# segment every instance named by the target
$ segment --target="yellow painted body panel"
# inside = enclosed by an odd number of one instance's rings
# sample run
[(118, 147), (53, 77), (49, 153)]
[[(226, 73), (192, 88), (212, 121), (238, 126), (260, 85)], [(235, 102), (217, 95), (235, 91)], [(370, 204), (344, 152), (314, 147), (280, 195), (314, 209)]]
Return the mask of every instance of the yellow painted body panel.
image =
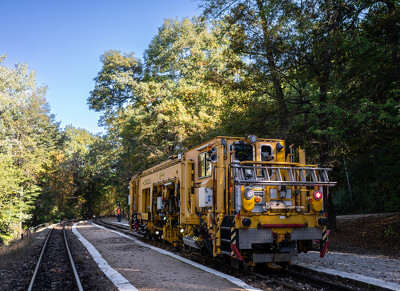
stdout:
[[(226, 254), (231, 252), (231, 244), (227, 245), (231, 238), (230, 227), (233, 233), (242, 229), (256, 230), (261, 226), (282, 225), (270, 228), (274, 234), (274, 244), (278, 244), (288, 238), (293, 229), (284, 225), (304, 225), (304, 229), (311, 228), (322, 228), (317, 219), (323, 218), (323, 200), (314, 201), (309, 206), (305, 200), (323, 186), (331, 186), (330, 182), (325, 185), (321, 182), (313, 184), (312, 179), (322, 180), (323, 170), (318, 170), (317, 166), (305, 164), (305, 150), (298, 149), (299, 163), (293, 162), (293, 154), (285, 155), (285, 141), (274, 139), (257, 139), (256, 143), (251, 144), (247, 138), (235, 137), (216, 137), (162, 163), (133, 176), (129, 188), (131, 216), (131, 228), (153, 237), (158, 237), (174, 245), (183, 245), (183, 243), (196, 247), (199, 242), (207, 244), (213, 255)], [(256, 204), (254, 196), (250, 201), (242, 197), (245, 189), (252, 189), (260, 201)], [(252, 260), (252, 250), (240, 250), (240, 244), (237, 248), (248, 261)], [(241, 161), (241, 155), (247, 157)], [(193, 239), (201, 236), (201, 240)]]

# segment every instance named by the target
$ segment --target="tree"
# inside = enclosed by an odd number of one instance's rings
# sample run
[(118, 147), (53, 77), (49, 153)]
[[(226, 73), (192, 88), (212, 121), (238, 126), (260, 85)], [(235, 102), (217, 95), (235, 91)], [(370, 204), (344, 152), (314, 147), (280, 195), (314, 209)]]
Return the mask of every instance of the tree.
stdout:
[[(234, 49), (242, 58), (258, 60), (252, 64), (252, 75), (255, 82), (266, 83), (264, 93), (259, 95), (260, 106), (252, 108), (247, 115), (252, 117), (248, 121), (283, 129), (284, 121), (278, 124), (260, 116), (262, 111), (269, 113), (268, 108), (273, 108), (273, 101), (285, 100), (289, 120), (288, 137), (289, 141), (304, 144), (312, 161), (335, 167), (334, 174), (340, 185), (344, 185), (343, 153), (355, 164), (351, 169), (357, 198), (350, 212), (368, 208), (383, 211), (397, 205), (395, 195), (386, 195), (385, 203), (375, 204), (382, 193), (394, 193), (386, 187), (396, 184), (391, 176), (399, 169), (397, 148), (399, 141), (398, 104), (400, 95), (398, 90), (399, 30), (399, 5), (394, 1), (346, 1), (342, 0), (320, 1), (283, 1), (263, 0), (221, 1), (207, 0), (202, 2), (207, 17), (212, 20), (219, 19), (229, 24), (227, 31)], [(274, 70), (278, 75), (284, 98), (279, 98), (277, 82), (273, 80)], [(275, 97), (271, 100), (266, 97), (271, 94)], [(390, 177), (390, 183), (382, 177)], [(337, 192), (343, 192), (343, 186)]]
[[(104, 125), (108, 127), (110, 133), (118, 132), (118, 137), (126, 137), (130, 134), (129, 143), (135, 145), (135, 151), (139, 157), (143, 156), (142, 166), (149, 163), (144, 161), (149, 156), (155, 156), (164, 157), (175, 152), (178, 145), (187, 147), (209, 135), (221, 122), (221, 115), (223, 108), (231, 97), (220, 87), (209, 81), (214, 75), (224, 75), (225, 81), (232, 82), (235, 73), (229, 70), (223, 59), (236, 57), (232, 55), (228, 55), (226, 51), (226, 38), (218, 39), (214, 31), (209, 29), (203, 19), (185, 19), (181, 21), (173, 20), (166, 20), (152, 41), (145, 53), (142, 75), (134, 74), (138, 61), (132, 58), (132, 54), (121, 55), (116, 52), (108, 52), (102, 57), (103, 63), (103, 68), (96, 79), (96, 90), (92, 91), (89, 100), (91, 107), (103, 102), (112, 105), (107, 108), (102, 108), (106, 114), (103, 118)], [(97, 93), (106, 91), (110, 87), (119, 88), (107, 97)], [(126, 72), (130, 72), (125, 79), (118, 77)], [(124, 86), (114, 83), (124, 80)], [(124, 107), (119, 101), (125, 100)], [(105, 84), (98, 80), (108, 80)]]
[[(333, 178), (339, 182), (336, 199), (341, 211), (383, 210), (398, 209), (398, 198), (390, 188), (395, 183), (395, 174), (399, 168), (399, 95), (398, 83), (399, 21), (398, 4), (394, 1), (310, 0), (302, 1), (249, 0), (229, 1), (204, 0), (204, 16), (190, 20), (166, 20), (146, 51), (142, 62), (130, 55), (109, 51), (102, 57), (103, 67), (96, 79), (96, 85), (88, 101), (93, 109), (103, 111), (102, 123), (108, 131), (107, 138), (118, 148), (115, 181), (119, 194), (127, 191), (120, 185), (126, 185), (131, 174), (217, 134), (235, 135), (254, 134), (286, 139), (288, 143), (300, 144), (306, 148), (309, 162), (334, 167)], [(343, 160), (344, 154), (350, 163), (349, 172), (353, 182), (354, 205), (346, 206)], [(330, 200), (330, 217), (334, 218), (333, 204)], [(382, 195), (385, 203), (376, 203)]]
[(52, 220), (60, 220), (66, 218), (90, 217), (103, 214), (110, 213), (110, 205), (115, 198), (109, 199), (113, 186), (112, 181), (114, 164), (113, 149), (112, 145), (106, 140), (98, 136), (96, 136), (83, 129), (76, 128), (70, 125), (62, 132), (63, 140), (62, 147), (53, 153), (50, 160), (45, 164), (45, 170), (40, 178), (40, 186), (43, 190), (39, 198), (37, 199), (34, 219), (35, 223)]
[(49, 159), (49, 154), (55, 147), (58, 141), (58, 125), (54, 120), (54, 116), (50, 114), (50, 109), (45, 99), (46, 87), (36, 87), (35, 78), (35, 72), (29, 69), (27, 65), (16, 65), (14, 69), (4, 67), (1, 63), (5, 57), (0, 57), (0, 161), (1, 165), (0, 178), (2, 185), (0, 192), (0, 240), (8, 241), (17, 235), (20, 230), (21, 224), (30, 218), (34, 202), (40, 190), (37, 185), (38, 177), (43, 170), (42, 165)]

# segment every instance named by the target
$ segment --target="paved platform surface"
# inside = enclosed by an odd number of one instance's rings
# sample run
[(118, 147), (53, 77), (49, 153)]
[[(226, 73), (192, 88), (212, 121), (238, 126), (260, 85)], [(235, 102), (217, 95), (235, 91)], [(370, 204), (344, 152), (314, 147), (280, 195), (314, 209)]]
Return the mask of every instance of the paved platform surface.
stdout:
[[(76, 224), (75, 229), (86, 241), (99, 253), (93, 256), (100, 256), (104, 261), (99, 261), (100, 267), (104, 269), (106, 274), (109, 273), (120, 283), (119, 290), (245, 290), (257, 290), (243, 283), (244, 289), (238, 286), (241, 284), (239, 279), (236, 280), (239, 284), (235, 284), (235, 278), (232, 282), (215, 274), (203, 270), (179, 259), (155, 250), (156, 248), (147, 245), (134, 239), (122, 236), (114, 231), (111, 231), (95, 225), (89, 222)], [(120, 223), (127, 224), (126, 219)]]
[[(383, 287), (392, 290), (400, 290), (400, 260), (394, 259), (390, 259), (380, 256), (366, 256), (348, 253), (330, 252), (328, 251), (324, 259), (319, 257), (319, 252), (310, 252), (306, 254), (301, 253), (299, 257), (294, 259), (293, 264), (308, 268), (312, 270), (364, 282), (370, 284)], [(129, 226), (128, 220), (124, 218), (119, 223), (116, 218), (109, 217), (104, 219), (108, 222)]]

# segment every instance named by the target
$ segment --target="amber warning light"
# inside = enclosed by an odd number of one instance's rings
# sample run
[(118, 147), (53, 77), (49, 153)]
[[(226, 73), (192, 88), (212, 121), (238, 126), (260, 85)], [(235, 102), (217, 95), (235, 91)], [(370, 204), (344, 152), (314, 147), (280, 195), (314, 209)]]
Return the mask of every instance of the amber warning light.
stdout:
[(319, 201), (319, 199), (320, 201), (322, 197), (322, 193), (321, 192), (317, 190), (318, 191), (315, 191), (313, 195), (315, 200)]

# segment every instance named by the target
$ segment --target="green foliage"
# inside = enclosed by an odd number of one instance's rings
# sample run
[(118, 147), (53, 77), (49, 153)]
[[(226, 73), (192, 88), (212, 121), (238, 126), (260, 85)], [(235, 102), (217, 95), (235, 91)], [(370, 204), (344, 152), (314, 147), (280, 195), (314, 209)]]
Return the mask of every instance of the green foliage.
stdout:
[[(141, 78), (142, 67), (139, 61), (133, 57), (133, 53), (125, 54), (121, 55), (119, 51), (108, 50), (101, 58), (101, 62), (103, 63), (103, 67), (101, 71), (95, 79), (96, 84), (94, 89), (91, 93), (91, 96), (88, 101), (90, 108), (99, 111), (116, 107), (121, 106), (124, 102), (129, 100), (134, 101), (134, 96), (132, 90), (136, 88), (138, 82)], [(139, 87), (136, 91), (140, 91)]]
[[(309, 161), (334, 167), (333, 178), (339, 182), (336, 192), (335, 203), (341, 212), (399, 211), (397, 177), (399, 170), (399, 106), (400, 102), (399, 5), (392, 1), (374, 3), (369, 1), (268, 1), (258, 0), (224, 1), (204, 0), (202, 4), (205, 16), (189, 20), (166, 20), (146, 50), (142, 64), (130, 54), (106, 52), (102, 58), (103, 68), (96, 80), (96, 88), (116, 88), (121, 91), (105, 97), (93, 90), (88, 102), (95, 108), (95, 101), (113, 105), (97, 109), (104, 112), (103, 123), (108, 130), (109, 137), (116, 140), (120, 149), (117, 167), (121, 183), (126, 185), (131, 174), (217, 134), (241, 135), (252, 133), (262, 136), (286, 138), (288, 142), (302, 145), (307, 149)], [(343, 163), (344, 153), (349, 159), (349, 174), (354, 198), (350, 199)], [(101, 80), (111, 80), (105, 85)], [(119, 186), (121, 193), (126, 191)]]
[[(227, 40), (216, 36), (217, 27), (212, 31), (208, 29), (203, 19), (184, 19), (183, 21), (171, 20), (166, 20), (159, 33), (152, 41), (145, 53), (144, 73), (140, 81), (126, 83), (124, 90), (125, 96), (130, 96), (127, 100), (126, 105), (115, 110), (104, 110), (103, 123), (108, 129), (110, 135), (121, 141), (121, 145), (128, 156), (136, 162), (136, 166), (130, 167), (130, 173), (165, 157), (177, 151), (177, 145), (181, 149), (189, 147), (212, 134), (221, 122), (221, 115), (223, 108), (227, 106), (230, 99), (223, 90), (210, 81), (213, 75), (224, 75), (224, 79), (230, 82), (234, 79), (234, 74), (224, 61), (226, 56)], [(136, 62), (131, 55), (121, 55), (113, 54), (114, 64), (110, 65), (109, 51), (102, 57), (103, 63), (103, 68), (96, 80), (96, 89), (104, 86), (99, 79), (117, 80), (119, 75), (126, 71), (132, 71), (134, 66), (130, 69), (118, 65), (122, 57), (124, 64), (132, 64)], [(93, 100), (101, 100), (105, 99), (96, 91), (92, 91), (88, 101), (93, 106)], [(116, 105), (121, 99), (118, 94), (109, 102)], [(114, 67), (110, 75), (108, 70), (107, 77), (103, 77), (107, 67)], [(231, 55), (232, 60), (241, 61), (237, 56)], [(114, 85), (110, 82), (106, 87)], [(130, 164), (127, 158), (126, 163)]]
[[(261, 81), (265, 90), (259, 91), (250, 110), (245, 111), (241, 124), (252, 124), (257, 134), (286, 137), (291, 142), (305, 146), (310, 160), (334, 167), (334, 179), (340, 183), (335, 194), (335, 203), (342, 212), (399, 211), (398, 194), (399, 151), (400, 133), (399, 123), (400, 85), (400, 21), (399, 4), (394, 1), (279, 1), (245, 0), (233, 2), (206, 0), (201, 3), (205, 10), (205, 15), (213, 19), (222, 19), (227, 25), (227, 33), (231, 35), (231, 47), (244, 58), (255, 61), (245, 63), (254, 85)], [(349, 174), (353, 190), (353, 204), (349, 199), (346, 177), (343, 170), (343, 153), (349, 158)], [(279, 115), (286, 113), (290, 121), (287, 125)], [(278, 98), (279, 86), (283, 92), (283, 98)], [(274, 69), (279, 72), (274, 81)]]
[[(400, 211), (398, 176), (400, 165), (400, 8), (396, 1), (358, 1), (350, 0), (308, 1), (242, 0), (237, 1), (203, 0), (204, 15), (191, 19), (166, 19), (146, 50), (142, 61), (130, 53), (108, 50), (101, 56), (102, 68), (95, 79), (95, 86), (88, 99), (89, 108), (103, 113), (100, 122), (107, 132), (105, 136), (95, 136), (84, 130), (69, 126), (60, 131), (45, 100), (46, 88), (36, 86), (34, 74), (26, 65), (18, 65), (13, 69), (2, 66), (4, 56), (0, 58), (0, 241), (8, 241), (17, 235), (21, 222), (35, 224), (46, 221), (105, 214), (113, 212), (117, 199), (126, 210), (127, 183), (133, 174), (216, 135), (243, 135), (252, 133), (262, 137), (281, 138), (306, 148), (309, 162), (334, 167), (333, 179), (339, 182), (333, 193), (333, 202), (339, 213)], [(350, 180), (352, 197), (347, 184), (347, 174)], [(344, 155), (347, 161), (347, 173), (343, 165)]]
[(386, 229), (384, 231), (385, 237), (389, 237), (389, 239), (396, 239), (400, 238), (400, 234), (393, 229), (392, 225), (388, 225)]
[(13, 69), (3, 66), (0, 61), (0, 192), (0, 242), (15, 238), (20, 230), (20, 225), (30, 219), (35, 200), (41, 189), (37, 186), (38, 176), (45, 170), (42, 166), (49, 158), (49, 153), (55, 146), (57, 142), (58, 124), (54, 122), (54, 117), (50, 114), (48, 105), (44, 97), (47, 88), (35, 86), (35, 73), (29, 69), (27, 65), (16, 65)]
[(75, 128), (68, 125), (62, 133), (63, 137), (63, 142), (62, 146), (59, 150), (52, 153), (51, 158), (45, 165), (46, 170), (40, 178), (40, 185), (43, 190), (41, 196), (37, 199), (34, 214), (34, 224), (54, 220), (69, 219), (111, 213), (112, 205), (115, 205), (115, 200), (111, 199), (103, 201), (104, 197), (110, 197), (110, 194), (113, 190), (110, 181), (113, 175), (114, 159), (112, 145), (106, 140), (94, 135), (83, 129)]

